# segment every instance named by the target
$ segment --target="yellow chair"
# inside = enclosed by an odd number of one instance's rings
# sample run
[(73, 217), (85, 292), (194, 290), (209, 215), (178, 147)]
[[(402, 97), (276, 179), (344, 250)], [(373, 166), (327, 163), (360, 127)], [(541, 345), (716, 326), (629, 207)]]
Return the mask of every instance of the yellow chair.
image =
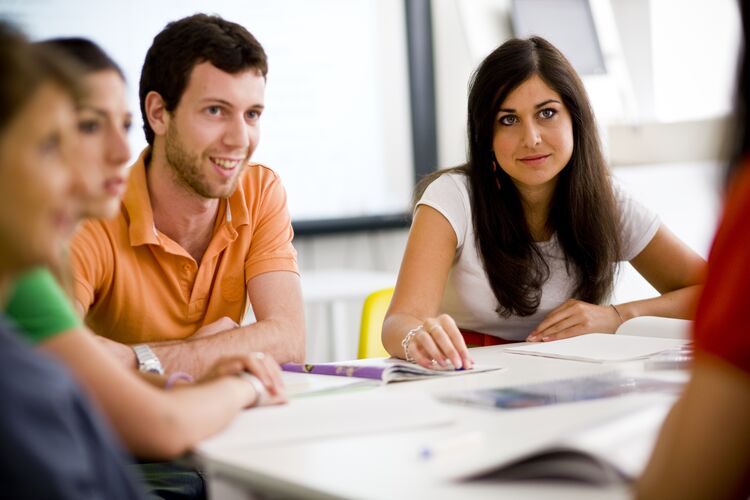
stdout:
[(358, 352), (358, 359), (377, 357), (388, 357), (389, 355), (382, 343), (381, 339), (382, 325), (394, 291), (394, 288), (387, 288), (375, 292), (371, 294), (365, 299), (362, 312)]

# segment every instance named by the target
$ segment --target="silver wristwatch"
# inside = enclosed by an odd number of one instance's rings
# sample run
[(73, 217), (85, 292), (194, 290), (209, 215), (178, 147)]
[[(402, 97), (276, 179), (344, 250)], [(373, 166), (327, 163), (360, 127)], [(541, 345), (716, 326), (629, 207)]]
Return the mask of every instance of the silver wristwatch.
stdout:
[(160, 375), (165, 373), (160, 361), (148, 345), (144, 344), (132, 346), (133, 351), (134, 351), (138, 361), (138, 370), (144, 373), (156, 373)]

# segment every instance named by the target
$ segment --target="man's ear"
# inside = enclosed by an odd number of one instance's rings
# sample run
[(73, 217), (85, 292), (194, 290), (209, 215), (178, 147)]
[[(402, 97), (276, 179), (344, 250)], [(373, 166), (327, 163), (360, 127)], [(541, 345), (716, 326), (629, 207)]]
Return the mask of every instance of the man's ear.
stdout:
[(169, 121), (169, 114), (166, 109), (164, 100), (158, 92), (150, 91), (145, 98), (145, 110), (149, 124), (156, 136), (165, 135)]

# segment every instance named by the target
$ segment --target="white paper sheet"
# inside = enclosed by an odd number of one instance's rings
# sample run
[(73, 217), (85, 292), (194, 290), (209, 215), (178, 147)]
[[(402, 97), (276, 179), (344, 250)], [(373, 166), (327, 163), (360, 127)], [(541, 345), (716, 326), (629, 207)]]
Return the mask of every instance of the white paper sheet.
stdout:
[(680, 347), (685, 344), (684, 340), (634, 336), (630, 335), (626, 336), (593, 333), (556, 341), (528, 344), (523, 346), (506, 348), (504, 352), (540, 356), (572, 360), (594, 362), (613, 362), (643, 359), (663, 351)]

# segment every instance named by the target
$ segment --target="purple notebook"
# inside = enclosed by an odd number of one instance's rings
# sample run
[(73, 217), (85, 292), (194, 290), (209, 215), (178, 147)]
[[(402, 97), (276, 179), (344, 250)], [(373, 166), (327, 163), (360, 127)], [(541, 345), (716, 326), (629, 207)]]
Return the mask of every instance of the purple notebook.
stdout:
[(451, 376), (481, 372), (501, 369), (497, 367), (475, 367), (469, 370), (459, 369), (436, 370), (424, 368), (416, 364), (396, 359), (370, 359), (343, 363), (304, 364), (288, 363), (282, 365), (282, 370), (290, 372), (361, 378), (379, 380), (385, 383), (395, 382), (441, 376)]

